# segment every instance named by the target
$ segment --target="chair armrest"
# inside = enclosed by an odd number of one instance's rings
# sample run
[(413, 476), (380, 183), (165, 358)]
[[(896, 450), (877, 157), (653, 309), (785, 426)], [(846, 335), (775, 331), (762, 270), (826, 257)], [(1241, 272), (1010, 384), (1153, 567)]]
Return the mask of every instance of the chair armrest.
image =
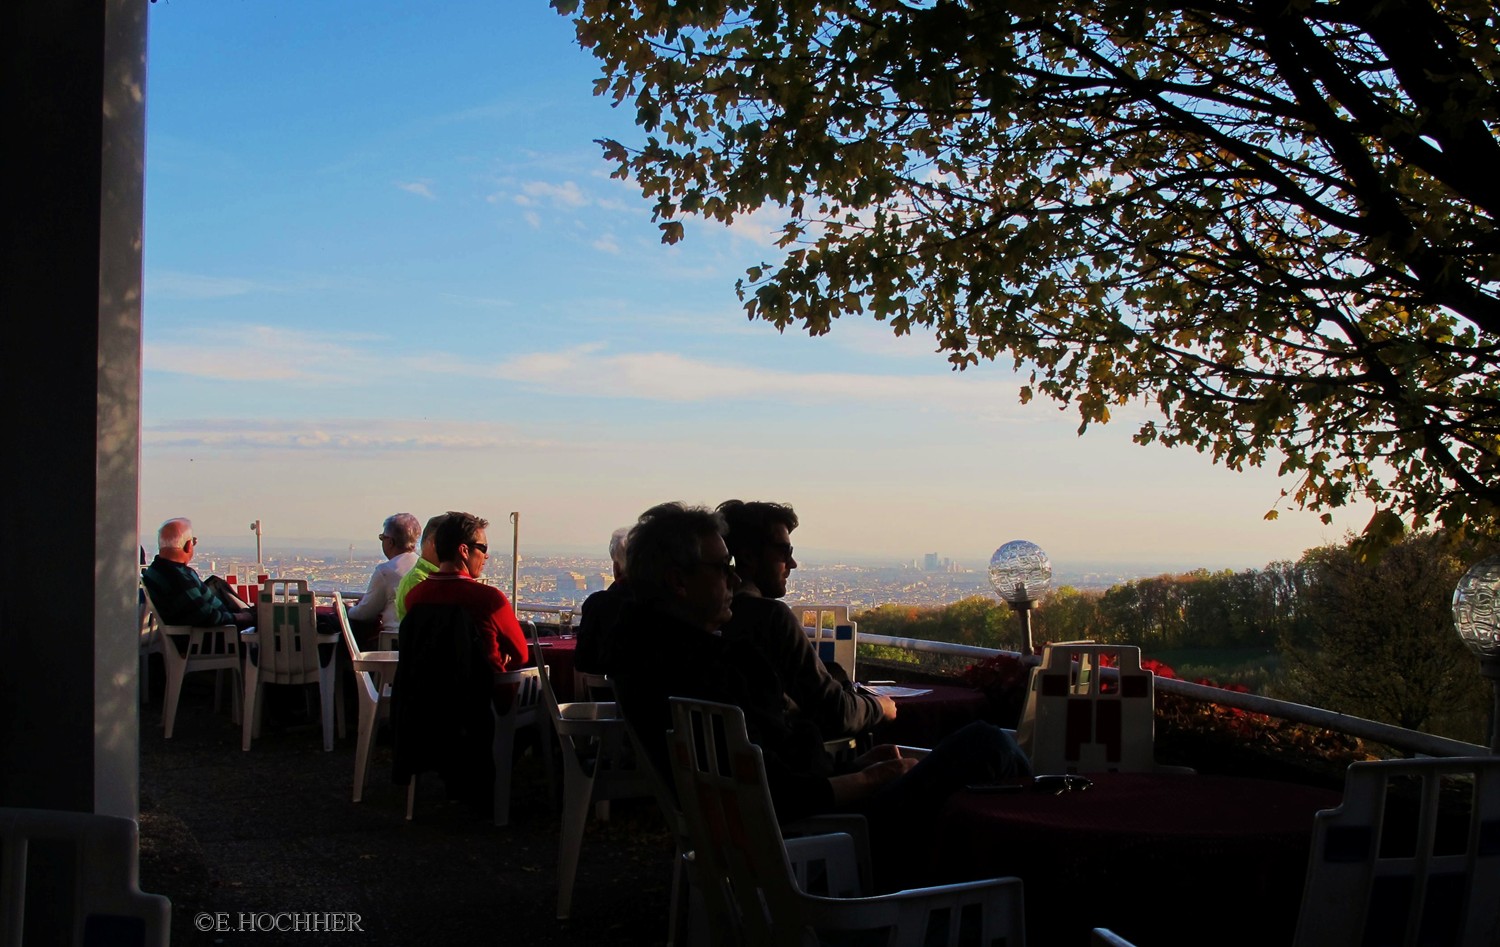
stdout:
[(903, 745), (896, 745), (902, 757), (919, 760), (928, 756), (931, 752), (931, 748)]
[(1024, 936), (1024, 917), (1022, 903), (1022, 882), (1020, 878), (1007, 877), (899, 891), (894, 893), (864, 898), (841, 899), (806, 896), (807, 923), (821, 931), (848, 931), (881, 928), (894, 929), (895, 935), (889, 938), (890, 943), (920, 943), (931, 915), (939, 910), (949, 912), (949, 917), (961, 917), (966, 907), (977, 906), (986, 920), (979, 943), (1021, 943)]
[(560, 704), (558, 709), (559, 715), (564, 720), (609, 721), (622, 720), (616, 702), (602, 702), (577, 701)]
[[(838, 898), (858, 897), (868, 890), (865, 886), (855, 840), (845, 833), (831, 833), (787, 839), (784, 843), (788, 859), (800, 889), (805, 893)], [(813, 870), (820, 865), (824, 871), (815, 877), (820, 883), (818, 891), (810, 891), (810, 881), (814, 879)]]

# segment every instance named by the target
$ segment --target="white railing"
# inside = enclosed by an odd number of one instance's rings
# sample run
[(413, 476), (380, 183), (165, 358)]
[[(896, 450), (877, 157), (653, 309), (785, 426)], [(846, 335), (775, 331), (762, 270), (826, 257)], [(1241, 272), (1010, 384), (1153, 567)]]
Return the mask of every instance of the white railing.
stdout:
[[(1370, 720), (1306, 705), (1169, 678), (1156, 678), (1155, 687), (1159, 691), (1344, 733), (1408, 752), (1436, 757), (1490, 755), (1487, 747), (1410, 730)], [(859, 644), (882, 645), (922, 653), (969, 658), (979, 660), (1003, 654), (1020, 658), (1019, 653), (960, 644), (861, 633)], [(1101, 670), (1107, 678), (1114, 669), (1106, 668)]]

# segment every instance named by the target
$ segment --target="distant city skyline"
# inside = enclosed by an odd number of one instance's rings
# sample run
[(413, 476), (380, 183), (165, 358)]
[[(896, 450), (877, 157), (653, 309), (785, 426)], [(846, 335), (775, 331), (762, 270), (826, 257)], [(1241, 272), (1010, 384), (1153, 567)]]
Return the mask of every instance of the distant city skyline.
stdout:
[(149, 551), (157, 523), (184, 514), (206, 541), (254, 545), (246, 524), (261, 518), (269, 546), (371, 545), (384, 515), (464, 509), (487, 516), (508, 547), (507, 512), (521, 510), (523, 550), (602, 550), (611, 531), (661, 500), (773, 499), (793, 503), (804, 521), (793, 540), (801, 554), (822, 561), (895, 561), (934, 552), (961, 562), (984, 560), (1005, 540), (1031, 539), (1058, 562), (1153, 563), (1164, 569), (1258, 567), (1361, 529), (1373, 511), (1362, 504), (1324, 525), (1279, 498), (1296, 485), (1263, 469), (1236, 475), (1196, 453), (1130, 443), (1146, 406), (1113, 406), (1113, 422), (1077, 437), (1078, 416), (1046, 403), (1018, 404), (1019, 374), (1004, 361), (953, 373), (929, 333), (897, 338), (873, 319), (842, 319), (822, 338), (747, 321), (732, 287), (747, 267), (777, 259), (772, 215), (688, 227), (684, 243), (663, 247), (648, 204), (626, 183), (612, 180), (594, 138), (639, 142), (632, 111), (591, 95), (598, 68), (547, 4), (459, 0), (436, 5), (181, 2), (149, 4), (140, 532)]

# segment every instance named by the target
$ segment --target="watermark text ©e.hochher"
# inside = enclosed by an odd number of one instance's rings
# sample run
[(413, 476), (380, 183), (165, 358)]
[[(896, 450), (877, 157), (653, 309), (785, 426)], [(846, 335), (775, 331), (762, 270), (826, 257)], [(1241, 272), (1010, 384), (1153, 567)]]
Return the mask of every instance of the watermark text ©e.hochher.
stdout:
[(203, 932), (363, 932), (361, 914), (340, 912), (199, 912), (194, 919), (196, 929)]

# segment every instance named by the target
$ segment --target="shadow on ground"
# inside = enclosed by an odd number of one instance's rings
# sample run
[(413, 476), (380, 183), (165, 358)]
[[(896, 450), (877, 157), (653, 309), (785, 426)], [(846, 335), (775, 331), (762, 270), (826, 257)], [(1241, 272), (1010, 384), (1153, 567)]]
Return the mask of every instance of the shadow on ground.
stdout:
[[(511, 826), (500, 829), (445, 801), (436, 775), (423, 780), (415, 822), (404, 820), (405, 791), (390, 783), (390, 747), (377, 747), (363, 803), (352, 803), (353, 715), (348, 736), (325, 754), (317, 725), (265, 730), (249, 752), (241, 752), (239, 730), (224, 712), (213, 713), (211, 689), (194, 690), (189, 677), (172, 741), (162, 739), (160, 697), (141, 709), (141, 887), (172, 898), (174, 945), (358, 943), (362, 947), (439, 944), (649, 945), (665, 943), (673, 843), (652, 800), (614, 802), (609, 822), (590, 821), (585, 836), (570, 920), (556, 920), (558, 819), (541, 761), (530, 751), (515, 764)], [(320, 912), (359, 914), (359, 932), (203, 931), (204, 915), (226, 916), (232, 928), (248, 916)]]

